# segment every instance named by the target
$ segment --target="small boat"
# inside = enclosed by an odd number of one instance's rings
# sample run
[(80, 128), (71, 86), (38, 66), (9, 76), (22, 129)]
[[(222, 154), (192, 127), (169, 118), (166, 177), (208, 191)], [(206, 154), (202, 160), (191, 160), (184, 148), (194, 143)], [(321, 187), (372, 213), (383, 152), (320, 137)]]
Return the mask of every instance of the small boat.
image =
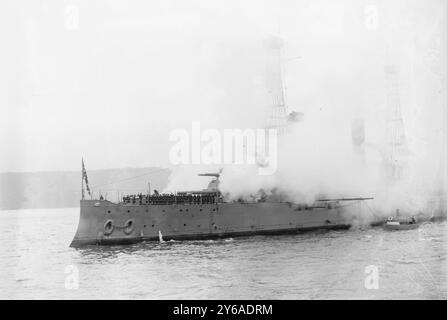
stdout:
[(400, 219), (398, 220), (393, 217), (389, 217), (385, 224), (384, 223), (384, 228), (387, 230), (408, 230), (417, 229), (419, 226), (414, 217), (413, 217), (406, 219)]

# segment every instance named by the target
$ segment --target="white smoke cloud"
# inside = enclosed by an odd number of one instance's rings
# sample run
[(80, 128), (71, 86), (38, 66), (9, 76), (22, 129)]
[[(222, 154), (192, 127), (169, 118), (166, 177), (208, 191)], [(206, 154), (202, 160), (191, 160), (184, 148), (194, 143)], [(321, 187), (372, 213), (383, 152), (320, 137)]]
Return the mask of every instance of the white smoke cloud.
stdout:
[[(359, 2), (347, 1), (335, 7), (324, 1), (305, 5), (301, 3), (307, 16), (301, 16), (298, 29), (296, 19), (288, 19), (294, 11), (283, 10), (282, 30), (287, 56), (302, 55), (295, 63), (285, 60), (284, 65), (288, 102), (295, 110), (304, 112), (304, 121), (297, 124), (279, 141), (278, 172), (273, 176), (260, 176), (254, 166), (224, 166), (220, 187), (230, 200), (241, 198), (251, 200), (258, 197), (261, 189), (268, 193), (279, 192), (290, 201), (309, 202), (321, 197), (375, 197), (370, 205), (375, 214), (385, 216), (393, 214), (398, 208), (401, 214), (412, 215), (422, 212), (428, 214), (438, 207), (440, 184), (444, 177), (440, 177), (443, 124), (443, 109), (446, 105), (445, 90), (442, 80), (445, 75), (445, 42), (440, 38), (446, 4), (440, 1), (433, 1), (423, 6), (416, 1), (397, 1), (377, 2), (377, 19), (373, 28), (365, 28), (362, 19), (365, 7)], [(384, 70), (386, 64), (396, 64), (400, 70), (398, 87), (409, 153), (400, 159), (404, 164), (403, 176), (392, 184), (386, 177), (384, 162), (387, 152), (386, 128), (389, 124), (387, 99), (388, 91)], [(246, 121), (250, 113), (259, 117), (267, 102), (261, 100), (260, 81), (254, 81), (255, 90), (248, 85), (235, 92), (235, 97), (243, 97), (245, 104), (242, 109), (238, 100), (225, 95), (220, 105), (226, 105), (230, 111), (222, 117), (220, 124), (229, 127), (233, 121), (238, 127), (255, 125)], [(241, 86), (249, 78), (258, 79), (263, 76), (262, 60), (256, 59), (250, 60), (245, 57), (239, 66), (244, 77), (235, 78), (234, 86)], [(363, 156), (353, 149), (351, 139), (351, 120), (361, 118), (365, 121), (366, 137)], [(261, 48), (253, 45), (254, 39), (262, 39), (259, 31), (249, 44), (239, 43), (240, 47), (250, 48), (250, 56), (259, 58)], [(316, 17), (321, 10), (325, 13)], [(291, 5), (285, 3), (283, 9)]]

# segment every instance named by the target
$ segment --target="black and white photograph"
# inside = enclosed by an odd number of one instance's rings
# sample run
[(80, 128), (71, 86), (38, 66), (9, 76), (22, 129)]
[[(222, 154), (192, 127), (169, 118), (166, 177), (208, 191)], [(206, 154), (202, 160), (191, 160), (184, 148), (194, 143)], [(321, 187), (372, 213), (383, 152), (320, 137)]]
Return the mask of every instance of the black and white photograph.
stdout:
[[(189, 316), (202, 319), (272, 316), (281, 309), (268, 300), (447, 300), (447, 2), (443, 0), (13, 0), (3, 0), (0, 9), (0, 300), (166, 300), (175, 304), (161, 306), (170, 318)], [(220, 302), (207, 306), (209, 300)]]

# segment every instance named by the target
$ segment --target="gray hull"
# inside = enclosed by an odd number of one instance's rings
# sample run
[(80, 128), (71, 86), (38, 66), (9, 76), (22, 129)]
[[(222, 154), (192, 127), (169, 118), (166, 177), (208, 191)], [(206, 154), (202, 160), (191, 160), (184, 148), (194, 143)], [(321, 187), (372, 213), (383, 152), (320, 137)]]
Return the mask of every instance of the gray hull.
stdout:
[(81, 200), (79, 225), (71, 246), (76, 247), (95, 244), (100, 245), (133, 243), (142, 241), (159, 240), (159, 231), (165, 240), (207, 239), (223, 237), (231, 237), (261, 234), (281, 234), (294, 233), (317, 229), (346, 229), (350, 227), (355, 216), (361, 216), (361, 207), (357, 204), (311, 208), (306, 208), (301, 205), (289, 203), (268, 202), (258, 203), (224, 203), (199, 205), (195, 204), (154, 205), (117, 204), (104, 200)]

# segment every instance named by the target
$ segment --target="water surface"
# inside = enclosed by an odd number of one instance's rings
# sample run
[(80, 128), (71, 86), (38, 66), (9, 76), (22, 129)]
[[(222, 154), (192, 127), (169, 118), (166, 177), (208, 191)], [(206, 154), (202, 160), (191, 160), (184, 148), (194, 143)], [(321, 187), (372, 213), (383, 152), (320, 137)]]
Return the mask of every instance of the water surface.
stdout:
[(122, 246), (96, 246), (80, 249), (68, 247), (76, 230), (79, 217), (79, 208), (0, 211), (0, 298), (9, 299), (294, 299), (447, 299), (447, 293), (447, 222), (428, 224), (417, 230), (391, 232), (378, 228), (305, 233), (300, 235), (274, 236), (262, 236), (204, 241), (186, 241), (159, 243), (151, 242)]

